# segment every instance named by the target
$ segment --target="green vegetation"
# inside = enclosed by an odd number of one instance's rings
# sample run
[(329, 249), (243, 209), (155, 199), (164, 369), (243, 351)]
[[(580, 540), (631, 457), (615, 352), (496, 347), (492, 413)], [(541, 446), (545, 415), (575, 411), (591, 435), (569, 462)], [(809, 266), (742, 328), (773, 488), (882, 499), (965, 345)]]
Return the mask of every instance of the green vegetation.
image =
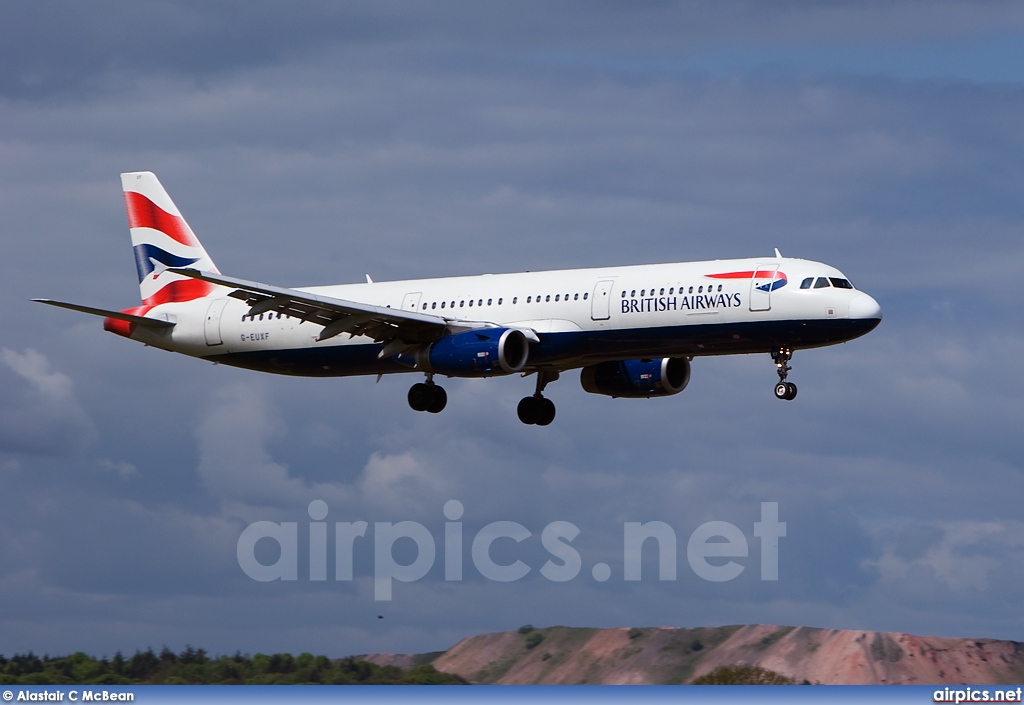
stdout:
[(629, 629), (628, 634), (628, 638), (632, 640), (642, 637), (644, 634), (644, 630), (639, 628), (633, 628)]
[(204, 650), (188, 647), (178, 655), (165, 647), (158, 655), (151, 648), (127, 658), (119, 652), (111, 659), (97, 659), (80, 652), (64, 657), (37, 656), (32, 653), (5, 658), (0, 654), (0, 685), (31, 685), (92, 684), (115, 685), (158, 684), (466, 684), (465, 679), (438, 671), (430, 664), (421, 664), (404, 671), (394, 666), (381, 666), (352, 658), (334, 660), (306, 653), (294, 657), (289, 654), (264, 654), (209, 657)]
[(645, 641), (650, 639), (651, 649), (656, 649), (660, 657), (651, 664), (650, 672), (653, 680), (660, 683), (685, 683), (691, 678), (701, 660), (711, 651), (739, 630), (739, 625), (725, 627), (667, 630), (650, 634)]
[(517, 662), (519, 654), (513, 652), (505, 654), (501, 658), (491, 662), (485, 666), (472, 677), (473, 682), (486, 684), (491, 683), (495, 683), (503, 677)]
[(776, 672), (756, 666), (742, 665), (730, 665), (720, 667), (692, 681), (693, 685), (794, 685), (794, 680)]
[(794, 627), (784, 627), (761, 639), (757, 645), (758, 650), (764, 650), (776, 643), (789, 633), (794, 630)]
[(525, 635), (530, 633), (530, 632), (534, 631), (533, 625), (528, 624), (521, 626), (518, 630), (519, 635)]
[(527, 635), (525, 641), (525, 645), (527, 649), (532, 649), (539, 645), (544, 639), (544, 635), (539, 632), (534, 631)]
[(870, 652), (873, 658), (878, 661), (898, 662), (904, 653), (901, 647), (889, 636), (876, 633), (874, 638), (870, 647)]

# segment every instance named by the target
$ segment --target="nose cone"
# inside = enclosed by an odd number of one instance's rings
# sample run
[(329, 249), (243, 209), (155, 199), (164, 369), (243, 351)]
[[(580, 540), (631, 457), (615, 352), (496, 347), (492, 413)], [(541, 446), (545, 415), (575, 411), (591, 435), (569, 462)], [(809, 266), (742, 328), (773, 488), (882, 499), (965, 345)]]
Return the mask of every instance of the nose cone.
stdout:
[(860, 293), (851, 301), (849, 315), (850, 319), (860, 319), (864, 320), (871, 319), (880, 321), (882, 318), (882, 312), (880, 306), (874, 298), (864, 293)]

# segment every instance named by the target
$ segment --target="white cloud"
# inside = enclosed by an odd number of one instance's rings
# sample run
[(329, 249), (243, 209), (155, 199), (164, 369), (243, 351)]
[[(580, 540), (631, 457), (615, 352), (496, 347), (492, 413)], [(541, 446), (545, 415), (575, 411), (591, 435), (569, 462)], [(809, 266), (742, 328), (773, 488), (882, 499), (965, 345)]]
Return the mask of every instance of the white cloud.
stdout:
[(0, 388), (4, 389), (0, 397), (0, 450), (48, 454), (62, 453), (94, 437), (95, 428), (75, 396), (73, 380), (63, 373), (53, 370), (46, 356), (30, 347), (21, 353), (4, 347), (0, 352), (0, 361), (17, 377), (0, 376)]
[(42, 396), (53, 402), (68, 402), (72, 400), (73, 390), (73, 381), (61, 372), (51, 371), (49, 361), (44, 355), (35, 350), (30, 348), (21, 353), (4, 348), (0, 352), (0, 356), (10, 369), (31, 383)]

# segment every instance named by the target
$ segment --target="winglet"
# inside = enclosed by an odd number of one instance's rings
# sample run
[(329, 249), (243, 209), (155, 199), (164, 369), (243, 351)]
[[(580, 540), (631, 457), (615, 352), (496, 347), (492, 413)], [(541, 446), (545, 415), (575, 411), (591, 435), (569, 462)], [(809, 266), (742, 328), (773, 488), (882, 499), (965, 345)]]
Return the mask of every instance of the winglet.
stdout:
[(778, 248), (776, 248), (778, 247), (774, 248), (776, 258), (782, 259), (783, 257), (780, 252)]

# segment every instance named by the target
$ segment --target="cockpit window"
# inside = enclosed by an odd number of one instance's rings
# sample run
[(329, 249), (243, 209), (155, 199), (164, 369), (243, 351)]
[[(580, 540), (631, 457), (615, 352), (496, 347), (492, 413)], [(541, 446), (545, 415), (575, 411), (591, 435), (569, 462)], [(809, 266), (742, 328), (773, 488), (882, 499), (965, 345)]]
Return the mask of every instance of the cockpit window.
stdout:
[(800, 289), (810, 289), (814, 280), (814, 277), (808, 277), (803, 280), (800, 285)]
[(827, 288), (830, 286), (829, 279), (825, 277), (818, 277), (815, 283), (813, 288), (817, 289), (822, 288)]
[(833, 287), (843, 289), (852, 289), (854, 288), (851, 283), (847, 280), (842, 278), (838, 278), (832, 277), (830, 280)]

